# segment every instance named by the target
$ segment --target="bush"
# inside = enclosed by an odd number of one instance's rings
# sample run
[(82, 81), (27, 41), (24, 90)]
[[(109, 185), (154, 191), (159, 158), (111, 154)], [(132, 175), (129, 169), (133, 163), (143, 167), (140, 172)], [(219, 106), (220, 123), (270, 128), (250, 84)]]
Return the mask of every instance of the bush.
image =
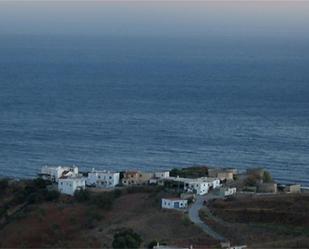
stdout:
[(9, 183), (8, 179), (1, 179), (0, 182), (0, 195), (4, 194), (9, 185)]
[(246, 186), (256, 186), (259, 180), (259, 177), (255, 175), (249, 175), (245, 180), (244, 182)]
[(58, 200), (60, 196), (60, 195), (59, 191), (55, 190), (51, 190), (53, 191), (47, 191), (46, 195), (45, 196), (45, 200), (47, 201), (51, 201)]
[(112, 243), (112, 247), (115, 248), (119, 249), (122, 248), (139, 248), (142, 242), (142, 240), (140, 236), (131, 229), (122, 229), (114, 235), (114, 238)]
[(177, 176), (182, 177), (188, 178), (189, 177), (195, 178), (204, 177), (208, 175), (208, 168), (204, 166), (199, 166), (201, 167), (196, 166), (198, 167), (191, 167), (179, 169), (175, 168), (170, 171), (170, 176), (177, 177)]
[(191, 220), (186, 216), (185, 215), (182, 219), (182, 224), (185, 226), (189, 226), (191, 224)]
[(0, 217), (1, 217), (7, 214), (7, 208), (5, 207), (0, 207)]
[(32, 180), (34, 187), (38, 189), (45, 189), (48, 184), (48, 181), (44, 180), (41, 178), (37, 178), (33, 180)]
[(264, 171), (263, 178), (263, 182), (267, 183), (272, 182), (272, 177), (270, 173), (268, 171)]
[(111, 209), (112, 206), (115, 198), (113, 192), (104, 192), (106, 193), (102, 193), (94, 195), (91, 199), (91, 203), (95, 205), (100, 208), (107, 210)]
[(82, 190), (78, 190), (74, 192), (74, 198), (79, 202), (85, 202), (90, 200), (90, 194), (88, 190), (80, 189)]

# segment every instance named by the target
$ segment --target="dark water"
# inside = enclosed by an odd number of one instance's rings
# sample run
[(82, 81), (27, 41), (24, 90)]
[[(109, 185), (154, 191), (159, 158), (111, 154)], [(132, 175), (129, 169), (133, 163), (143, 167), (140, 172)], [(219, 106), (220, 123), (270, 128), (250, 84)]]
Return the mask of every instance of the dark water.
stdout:
[(0, 36), (0, 175), (19, 177), (33, 176), (43, 164), (78, 164), (81, 168), (148, 169), (159, 169), (203, 164), (240, 168), (263, 166), (270, 170), (277, 179), (288, 182), (301, 182), (309, 186), (309, 42), (293, 40), (267, 40), (251, 38), (235, 39), (224, 37), (220, 39), (194, 38), (136, 38), (62, 37)]

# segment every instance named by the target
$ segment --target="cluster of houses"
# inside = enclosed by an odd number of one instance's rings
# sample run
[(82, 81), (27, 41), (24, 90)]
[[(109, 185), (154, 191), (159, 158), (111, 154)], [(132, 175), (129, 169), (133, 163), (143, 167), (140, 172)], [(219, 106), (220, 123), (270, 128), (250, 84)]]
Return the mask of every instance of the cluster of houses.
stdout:
[[(151, 172), (134, 171), (116, 172), (101, 170), (101, 171), (93, 169), (89, 172), (80, 173), (78, 167), (74, 166), (70, 167), (58, 166), (43, 166), (39, 175), (44, 179), (49, 180), (57, 184), (58, 189), (61, 193), (73, 196), (76, 191), (88, 188), (113, 189), (118, 186), (156, 185), (164, 186), (167, 188), (173, 188), (177, 190), (177, 193), (184, 193), (198, 195), (204, 195), (213, 189), (219, 189), (219, 195), (228, 196), (236, 193), (236, 188), (223, 188), (221, 182), (228, 180), (232, 180), (235, 172), (230, 169), (210, 170), (209, 177), (192, 178), (176, 177), (171, 177), (169, 171)], [(188, 205), (188, 199), (182, 195), (180, 198), (165, 198), (161, 200), (161, 204), (162, 208), (173, 209), (185, 209)]]
[(115, 172), (103, 170), (101, 171), (93, 169), (89, 172), (85, 173), (80, 173), (78, 167), (74, 166), (70, 167), (58, 166), (43, 166), (39, 175), (42, 179), (49, 180), (57, 184), (58, 189), (61, 193), (73, 196), (75, 192), (82, 189), (86, 189), (86, 187), (92, 187), (104, 189), (109, 189), (114, 188), (119, 185), (127, 186), (144, 185), (153, 183), (157, 183), (160, 179), (169, 177), (169, 171), (159, 172), (149, 173), (151, 172), (130, 171), (124, 172), (122, 176), (120, 176), (120, 172)]

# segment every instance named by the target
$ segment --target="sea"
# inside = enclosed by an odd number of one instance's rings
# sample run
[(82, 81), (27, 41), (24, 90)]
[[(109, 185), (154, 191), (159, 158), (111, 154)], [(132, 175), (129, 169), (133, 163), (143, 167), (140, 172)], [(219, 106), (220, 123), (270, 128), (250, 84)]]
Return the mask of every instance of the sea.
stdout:
[(219, 167), (235, 167), (241, 171), (249, 168), (262, 167), (270, 171), (275, 179), (283, 183), (300, 183), (309, 187), (309, 41), (291, 38), (265, 39), (259, 37), (198, 37), (120, 36), (28, 35), (0, 35), (0, 176), (18, 178), (35, 177), (43, 165), (77, 165), (83, 170), (98, 169), (117, 170), (136, 169), (150, 171), (200, 165)]

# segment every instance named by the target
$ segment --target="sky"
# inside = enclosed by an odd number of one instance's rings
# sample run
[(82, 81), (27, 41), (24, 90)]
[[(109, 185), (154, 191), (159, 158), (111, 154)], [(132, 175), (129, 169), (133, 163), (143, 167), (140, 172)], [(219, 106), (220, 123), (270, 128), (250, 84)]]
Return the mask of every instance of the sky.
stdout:
[(258, 36), (303, 38), (309, 36), (309, 2), (292, 1), (288, 2), (267, 1), (263, 0), (252, 2), (235, 2), (231, 1), (225, 2), (218, 1), (214, 2), (192, 2), (187, 1), (181, 2), (163, 2), (143, 0), (138, 2), (72, 1), (24, 1), (0, 1), (0, 35), (24, 34), (47, 35), (86, 35), (109, 36), (218, 36)]

